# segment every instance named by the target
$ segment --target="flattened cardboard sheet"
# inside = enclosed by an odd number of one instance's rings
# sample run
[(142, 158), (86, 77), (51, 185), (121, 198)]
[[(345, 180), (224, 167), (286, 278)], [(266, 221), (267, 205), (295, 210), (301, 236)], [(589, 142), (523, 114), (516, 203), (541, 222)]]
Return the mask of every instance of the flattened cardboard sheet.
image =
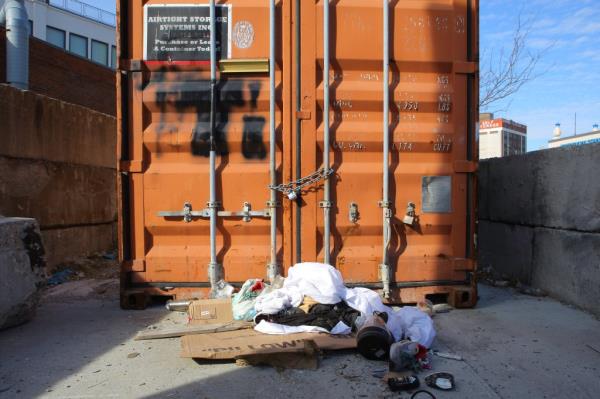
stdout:
[(352, 336), (333, 336), (326, 333), (306, 333), (283, 335), (271, 335), (260, 333), (254, 330), (240, 330), (218, 333), (198, 335), (189, 335), (181, 338), (181, 356), (188, 358), (219, 359), (233, 359), (249, 355), (276, 353), (305, 352), (305, 341), (313, 341), (320, 350), (339, 350), (356, 348), (356, 338)]

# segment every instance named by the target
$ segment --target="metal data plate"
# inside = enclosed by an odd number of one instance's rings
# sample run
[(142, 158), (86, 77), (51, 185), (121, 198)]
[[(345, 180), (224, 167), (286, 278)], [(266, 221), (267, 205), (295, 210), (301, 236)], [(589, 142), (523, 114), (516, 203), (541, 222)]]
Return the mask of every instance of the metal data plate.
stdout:
[(451, 176), (422, 176), (422, 211), (426, 213), (450, 213), (452, 210), (451, 198), (452, 190), (452, 183)]

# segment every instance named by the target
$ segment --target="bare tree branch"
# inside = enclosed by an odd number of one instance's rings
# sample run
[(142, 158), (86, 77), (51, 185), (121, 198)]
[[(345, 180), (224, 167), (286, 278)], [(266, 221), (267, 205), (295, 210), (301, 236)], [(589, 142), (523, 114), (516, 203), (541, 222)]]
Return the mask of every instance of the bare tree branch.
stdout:
[(503, 47), (496, 53), (493, 49), (485, 51), (482, 60), (483, 65), (480, 74), (480, 107), (486, 108), (493, 104), (509, 97), (517, 92), (527, 83), (543, 74), (536, 72), (539, 61), (554, 44), (551, 44), (538, 52), (531, 52), (528, 48), (527, 44), (533, 26), (534, 18), (523, 21), (520, 13), (512, 39), (510, 52), (507, 56)]

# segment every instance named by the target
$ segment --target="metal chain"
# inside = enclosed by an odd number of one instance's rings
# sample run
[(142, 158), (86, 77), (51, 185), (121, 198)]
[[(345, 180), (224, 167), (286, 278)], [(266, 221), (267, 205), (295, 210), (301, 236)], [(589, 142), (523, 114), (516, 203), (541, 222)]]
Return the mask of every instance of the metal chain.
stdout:
[(280, 184), (276, 186), (269, 185), (269, 188), (283, 193), (287, 195), (292, 192), (298, 192), (306, 187), (314, 184), (321, 180), (327, 179), (334, 171), (331, 167), (326, 170), (324, 168), (320, 168), (320, 169), (314, 172), (310, 175), (288, 183), (284, 184)]

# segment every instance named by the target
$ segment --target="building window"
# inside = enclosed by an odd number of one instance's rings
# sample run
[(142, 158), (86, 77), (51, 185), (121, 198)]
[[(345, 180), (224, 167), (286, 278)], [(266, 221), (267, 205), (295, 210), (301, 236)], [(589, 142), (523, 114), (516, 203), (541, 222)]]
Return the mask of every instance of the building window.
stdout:
[(114, 69), (116, 69), (117, 65), (117, 61), (116, 56), (117, 58), (116, 52), (116, 48), (115, 46), (111, 46), (111, 67)]
[(505, 156), (510, 155), (510, 134), (507, 132), (503, 132), (503, 151), (502, 155)]
[(87, 58), (88, 56), (88, 40), (86, 37), (82, 36), (72, 33), (70, 33), (69, 38), (69, 51), (82, 57)]
[(91, 59), (96, 62), (101, 64), (107, 66), (109, 65), (108, 54), (108, 44), (106, 43), (95, 40), (92, 39), (91, 50)]
[(55, 46), (59, 47), (66, 50), (66, 35), (65, 31), (47, 25), (46, 32), (46, 41), (51, 44)]

